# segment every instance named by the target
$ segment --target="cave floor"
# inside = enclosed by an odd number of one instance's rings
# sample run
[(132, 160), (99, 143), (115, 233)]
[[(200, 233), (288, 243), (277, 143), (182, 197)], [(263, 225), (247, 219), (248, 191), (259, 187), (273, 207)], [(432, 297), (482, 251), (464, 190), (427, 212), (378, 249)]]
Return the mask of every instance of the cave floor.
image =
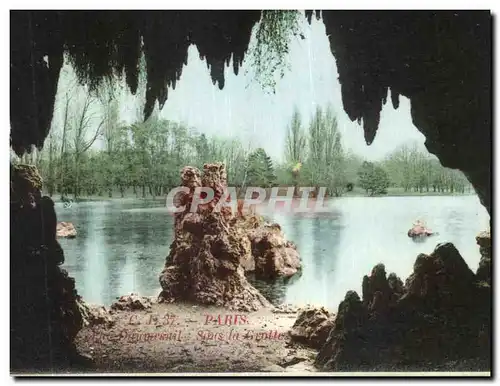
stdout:
[[(95, 375), (99, 374), (174, 375), (195, 373), (202, 375), (235, 373), (239, 375), (262, 373), (279, 375), (285, 373), (290, 376), (328, 374), (319, 372), (313, 364), (318, 352), (290, 340), (289, 332), (297, 317), (297, 312), (275, 313), (268, 309), (249, 313), (233, 312), (223, 308), (184, 304), (153, 304), (149, 310), (113, 311), (113, 325), (101, 324), (84, 327), (78, 334), (75, 341), (78, 352), (90, 360), (91, 365), (77, 370), (73, 368), (50, 373), (54, 375)], [(390, 373), (395, 372), (431, 372), (437, 375), (443, 372), (463, 372), (486, 376), (489, 372), (480, 374), (475, 372), (490, 366), (480, 359), (465, 359), (460, 361), (448, 362), (438, 366), (430, 363), (410, 368), (396, 368), (392, 366), (378, 366), (359, 371)], [(35, 371), (27, 373), (42, 375), (48, 373)], [(24, 370), (20, 375), (28, 375)], [(327, 373), (333, 375), (340, 373)]]
[(115, 324), (110, 327), (99, 325), (83, 328), (75, 339), (79, 353), (92, 358), (94, 365), (92, 369), (85, 372), (110, 373), (209, 373), (244, 372), (315, 372), (313, 362), (318, 352), (291, 342), (288, 333), (297, 317), (297, 313), (278, 314), (266, 309), (250, 313), (232, 312), (222, 308), (198, 306), (185, 304), (155, 304), (150, 309), (137, 311), (118, 311), (114, 314)]

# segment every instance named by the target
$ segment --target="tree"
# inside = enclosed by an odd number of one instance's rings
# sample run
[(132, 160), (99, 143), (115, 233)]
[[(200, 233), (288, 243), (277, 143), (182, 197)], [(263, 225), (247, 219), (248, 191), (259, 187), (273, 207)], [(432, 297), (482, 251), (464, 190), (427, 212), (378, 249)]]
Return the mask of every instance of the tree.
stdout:
[(285, 158), (287, 163), (294, 164), (305, 160), (305, 155), (307, 140), (302, 128), (300, 112), (298, 110), (295, 106), (290, 125), (288, 127), (287, 134), (285, 142)]
[(205, 134), (201, 134), (194, 140), (196, 141), (195, 145), (197, 153), (199, 167), (203, 166), (202, 165), (210, 160), (210, 155), (209, 144)]
[(276, 178), (272, 161), (270, 158), (262, 148), (259, 148), (253, 152), (252, 152), (248, 158), (248, 185), (251, 186), (267, 188), (273, 186), (275, 182)]
[[(98, 117), (95, 111), (93, 111), (95, 100), (88, 91), (81, 102), (74, 105), (73, 119), (72, 123), (73, 139), (74, 166), (73, 187), (73, 191), (74, 199), (76, 200), (78, 196), (80, 187), (79, 175), (80, 169), (80, 163), (82, 156), (94, 143), (98, 137), (104, 121), (103, 119)], [(96, 126), (96, 118), (98, 121), (93, 136), (89, 139), (87, 139), (88, 130), (91, 128)]]
[(338, 122), (334, 113), (333, 108), (329, 105), (327, 108), (324, 119), (325, 131), (325, 140), (324, 144), (325, 148), (325, 160), (326, 186), (329, 194), (333, 194), (336, 196), (341, 196), (345, 190), (347, 182), (345, 175), (345, 160), (344, 153), (341, 142), (341, 135), (338, 129)]
[(298, 110), (295, 106), (291, 122), (288, 128), (285, 144), (285, 159), (289, 166), (292, 177), (296, 195), (298, 191), (298, 183), (302, 162), (305, 160), (307, 140), (305, 135), (302, 129), (300, 112)]
[(67, 195), (67, 189), (65, 185), (65, 179), (66, 173), (67, 163), (63, 161), (66, 159), (67, 144), (68, 140), (67, 135), (69, 128), (69, 108), (72, 97), (72, 90), (68, 90), (65, 94), (64, 106), (64, 110), (63, 127), (60, 158), (60, 189), (62, 198)]
[(98, 90), (97, 93), (97, 97), (101, 105), (103, 112), (103, 124), (102, 131), (104, 143), (106, 151), (107, 162), (102, 166), (105, 168), (104, 173), (106, 177), (105, 180), (107, 187), (109, 197), (112, 197), (113, 187), (115, 183), (113, 180), (115, 175), (118, 175), (112, 170), (117, 164), (115, 151), (116, 143), (118, 140), (118, 128), (119, 110), (118, 101), (116, 97), (116, 86), (112, 79), (106, 79)]
[(344, 160), (344, 175), (346, 182), (346, 187), (350, 185), (352, 189), (357, 182), (358, 178), (358, 172), (363, 163), (362, 158), (351, 152), (346, 152)]
[(370, 196), (385, 194), (387, 194), (387, 189), (390, 184), (387, 174), (384, 169), (379, 166), (377, 166), (370, 162), (364, 161), (358, 173), (359, 177), (359, 184), (362, 188), (366, 190), (367, 194)]
[(333, 108), (329, 105), (324, 112), (321, 107), (317, 106), (315, 113), (312, 118), (309, 125), (308, 150), (309, 148), (307, 159), (303, 167), (303, 174), (309, 185), (316, 186), (316, 190), (321, 186), (326, 187), (328, 194), (332, 194), (338, 196), (342, 195), (345, 189), (346, 181), (344, 169), (345, 159), (344, 153), (342, 145), (341, 134), (338, 129), (338, 123)]
[(44, 185), (47, 189), (49, 196), (52, 197), (56, 190), (56, 161), (57, 141), (56, 134), (52, 130), (48, 136), (46, 140), (44, 145), (44, 149), (41, 153), (40, 166), (40, 171), (43, 176), (44, 174)]
[(433, 192), (447, 192), (451, 193), (458, 192), (465, 192), (465, 188), (470, 186), (463, 173), (443, 167), (436, 157), (419, 148), (418, 143), (410, 143), (402, 146), (389, 155), (383, 163), (384, 167), (387, 171), (394, 187), (401, 187), (406, 192), (413, 190), (415, 192), (428, 192), (432, 189)]

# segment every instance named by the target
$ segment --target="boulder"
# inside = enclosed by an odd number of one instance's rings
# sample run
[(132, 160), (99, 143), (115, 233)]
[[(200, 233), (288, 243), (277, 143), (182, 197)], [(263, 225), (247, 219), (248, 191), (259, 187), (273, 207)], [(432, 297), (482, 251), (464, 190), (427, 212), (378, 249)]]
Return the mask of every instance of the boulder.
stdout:
[(419, 226), (415, 226), (408, 230), (408, 237), (413, 238), (424, 237), (428, 237), (433, 235), (433, 232), (423, 227)]
[(97, 325), (104, 325), (109, 327), (115, 324), (115, 320), (109, 310), (108, 310), (103, 306), (92, 305), (88, 304), (79, 296), (77, 300), (79, 308), (83, 321), (83, 325), (87, 327), (91, 327)]
[(256, 278), (263, 279), (275, 279), (279, 277), (288, 278), (298, 273), (301, 269), (301, 260), (295, 245), (291, 242), (287, 241), (279, 225), (275, 224), (267, 225), (265, 224), (247, 233), (251, 243), (252, 256), (255, 262), (254, 267), (254, 271)]
[(428, 237), (433, 235), (434, 233), (424, 225), (424, 223), (419, 220), (418, 219), (408, 231), (408, 237), (416, 239)]
[(57, 225), (56, 231), (57, 237), (66, 238), (75, 238), (77, 234), (76, 230), (74, 226), (71, 222), (58, 222)]
[(119, 300), (111, 305), (111, 309), (117, 311), (121, 311), (128, 310), (126, 311), (144, 310), (152, 308), (152, 301), (150, 298), (137, 295), (138, 294), (132, 294), (128, 295), (122, 296), (118, 299)]
[(306, 345), (315, 349), (320, 349), (326, 341), (331, 330), (334, 324), (335, 317), (322, 307), (323, 308), (312, 308), (299, 311), (299, 314), (290, 332), (290, 335), (293, 340)]
[(273, 308), (271, 312), (273, 313), (280, 314), (295, 314), (299, 312), (301, 310), (291, 304), (279, 304)]

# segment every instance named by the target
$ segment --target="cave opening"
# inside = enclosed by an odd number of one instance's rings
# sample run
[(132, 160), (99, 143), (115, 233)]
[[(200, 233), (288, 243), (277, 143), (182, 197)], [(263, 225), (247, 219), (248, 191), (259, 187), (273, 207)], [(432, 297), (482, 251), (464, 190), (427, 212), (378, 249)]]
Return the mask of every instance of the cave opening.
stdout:
[[(152, 265), (163, 265), (162, 243), (150, 241), (159, 228), (134, 234), (124, 224), (135, 226), (155, 216), (156, 202), (178, 183), (179, 172), (184, 165), (225, 161), (230, 182), (240, 187), (252, 183), (264, 186), (326, 186), (331, 199), (363, 195), (367, 202), (347, 214), (335, 213), (327, 235), (317, 220), (296, 224), (281, 216), (276, 217), (300, 244), (304, 233), (323, 237), (305, 247), (304, 253), (313, 255), (311, 277), (307, 272), (290, 291), (292, 300), (311, 292), (305, 283), (323, 285), (323, 296), (315, 300), (331, 302), (334, 308), (341, 300), (325, 294), (337, 291), (342, 294), (359, 285), (337, 279), (335, 290), (328, 283), (334, 279), (322, 271), (349, 272), (346, 264), (356, 252), (342, 243), (356, 244), (357, 232), (344, 230), (344, 240), (328, 245), (338, 258), (321, 261), (327, 241), (347, 219), (373, 234), (363, 253), (368, 254), (388, 229), (379, 225), (393, 208), (395, 213), (408, 212), (398, 227), (426, 216), (435, 216), (439, 241), (453, 241), (471, 268), (480, 262), (473, 239), (490, 215), (491, 120), (490, 17), (489, 12), (361, 13), (342, 11), (307, 12), (299, 18), (267, 16), (275, 34), (284, 41), (290, 60), (283, 62), (270, 55), (279, 71), (267, 73), (261, 51), (251, 43), (252, 29), (262, 16), (260, 12), (176, 12), (40, 12), (12, 11), (11, 17), (11, 78), (11, 160), (37, 164), (44, 180), (43, 194), (54, 197), (56, 203), (40, 197), (38, 181), (31, 188), (15, 182), (18, 176), (36, 179), (29, 168), (11, 170), (11, 258), (24, 265), (11, 267), (11, 277), (19, 278), (17, 289), (11, 290), (11, 301), (20, 305), (42, 303), (33, 294), (20, 298), (23, 287), (48, 288), (54, 292), (37, 294), (54, 302), (31, 316), (40, 322), (31, 334), (26, 333), (30, 322), (20, 311), (10, 319), (24, 320), (17, 335), (25, 338), (14, 351), (28, 344), (34, 351), (41, 336), (61, 342), (59, 351), (47, 353), (46, 363), (54, 363), (54, 355), (65, 359), (83, 319), (76, 292), (101, 304), (109, 304), (123, 288), (143, 291), (159, 274), (143, 263), (149, 252), (159, 257)], [(84, 239), (97, 230), (108, 229), (101, 237), (141, 245), (130, 254), (112, 244), (118, 254), (101, 270), (95, 257), (107, 254)], [(106, 217), (109, 206), (96, 212), (88, 198), (125, 198), (129, 197), (151, 200), (142, 214), (125, 205), (123, 217)], [(382, 253), (373, 254), (352, 274), (355, 278), (382, 260), (404, 278), (412, 272), (410, 266)], [(56, 220), (85, 224), (81, 239), (55, 241)], [(415, 256), (430, 244), (396, 244), (393, 249)], [(93, 255), (92, 272), (78, 269), (77, 254)], [(43, 237), (25, 244), (26, 224)], [(126, 284), (104, 285), (117, 270)], [(18, 367), (37, 354), (24, 352), (14, 367)], [(75, 203), (65, 209), (56, 199), (69, 196)], [(59, 271), (63, 249), (66, 268), (76, 281)], [(113, 70), (125, 74), (120, 82), (110, 82)], [(152, 273), (136, 276), (137, 267), (147, 268)], [(269, 30), (264, 30), (260, 38), (269, 46)], [(36, 203), (34, 215), (26, 203), (34, 197)], [(59, 307), (68, 309), (63, 319), (53, 309)], [(397, 201), (398, 196), (414, 196), (420, 200)], [(41, 253), (45, 260), (33, 265), (30, 261)], [(254, 66), (268, 77), (255, 79)], [(101, 283), (89, 292), (96, 275)], [(43, 320), (52, 319), (49, 334)], [(280, 36), (283, 28), (294, 32)], [(40, 275), (49, 266), (50, 274)]]

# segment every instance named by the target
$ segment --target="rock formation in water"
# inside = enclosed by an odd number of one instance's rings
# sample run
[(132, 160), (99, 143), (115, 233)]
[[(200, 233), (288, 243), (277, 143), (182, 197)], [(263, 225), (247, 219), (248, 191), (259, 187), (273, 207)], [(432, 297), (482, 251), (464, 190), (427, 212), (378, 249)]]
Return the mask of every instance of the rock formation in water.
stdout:
[[(204, 174), (200, 177), (200, 172), (195, 168), (187, 166), (181, 172), (182, 186), (189, 187), (189, 193), (180, 193), (175, 202), (177, 208), (185, 206), (185, 211), (175, 213), (175, 238), (171, 246), (171, 250), (160, 278), (162, 289), (159, 299), (167, 302), (182, 300), (228, 307), (237, 310), (255, 310), (272, 305), (246, 280), (241, 262), (244, 258), (251, 259), (251, 244), (244, 230), (240, 227), (232, 226), (235, 220), (227, 210), (213, 211), (227, 186), (225, 166), (220, 163), (204, 164)], [(195, 212), (190, 212), (195, 189), (200, 186), (210, 187), (215, 191), (214, 198), (210, 203), (198, 206)]]
[(73, 224), (69, 222), (61, 222), (57, 223), (56, 233), (57, 237), (66, 238), (75, 238), (77, 234), (76, 230)]
[(413, 224), (413, 226), (408, 231), (408, 237), (413, 238), (419, 238), (433, 236), (434, 232), (426, 227), (422, 222), (418, 221)]
[[(181, 192), (175, 198), (174, 205), (179, 208), (185, 206), (184, 211), (175, 213), (175, 238), (164, 269), (160, 277), (160, 282), (163, 290), (160, 296), (161, 301), (186, 300), (207, 304), (223, 305), (236, 309), (255, 310), (271, 304), (245, 279), (245, 273), (253, 272), (258, 279), (274, 279), (280, 277), (291, 277), (301, 269), (301, 262), (295, 246), (286, 240), (279, 224), (265, 224), (258, 216), (240, 216), (229, 206), (217, 206), (227, 190), (227, 180), (225, 167), (222, 163), (204, 164), (204, 173), (202, 177), (198, 169), (188, 166), (181, 171), (182, 186), (189, 188), (189, 192)], [(198, 206), (195, 212), (190, 211), (196, 187), (212, 187), (215, 197), (209, 202)]]
[(67, 272), (59, 267), (64, 261), (64, 254), (56, 239), (56, 215), (53, 202), (49, 197), (41, 196), (42, 181), (35, 167), (26, 165), (11, 165), (10, 220), (10, 249), (11, 317), (10, 321), (11, 331), (11, 371), (39, 371), (57, 369), (81, 363), (73, 344), (73, 340), (83, 324), (74, 279), (68, 276)]
[(247, 272), (254, 272), (256, 278), (263, 279), (275, 279), (279, 277), (288, 278), (293, 276), (301, 270), (301, 261), (295, 245), (291, 242), (286, 240), (285, 236), (278, 224), (263, 224), (258, 227), (249, 231), (248, 234), (251, 244), (251, 248), (252, 258), (248, 264), (243, 264)]
[(364, 371), (401, 369), (430, 371), (434, 368), (443, 368), (448, 362), (475, 359), (473, 371), (490, 370), (491, 308), (491, 289), (489, 285), (481, 283), (451, 243), (438, 245), (430, 255), (419, 254), (414, 265), (414, 270), (404, 285), (393, 273), (387, 279), (384, 264), (379, 264), (363, 280), (363, 299), (355, 291), (349, 291), (339, 306), (336, 318), (328, 339), (317, 356), (316, 365), (323, 370), (346, 371)]

